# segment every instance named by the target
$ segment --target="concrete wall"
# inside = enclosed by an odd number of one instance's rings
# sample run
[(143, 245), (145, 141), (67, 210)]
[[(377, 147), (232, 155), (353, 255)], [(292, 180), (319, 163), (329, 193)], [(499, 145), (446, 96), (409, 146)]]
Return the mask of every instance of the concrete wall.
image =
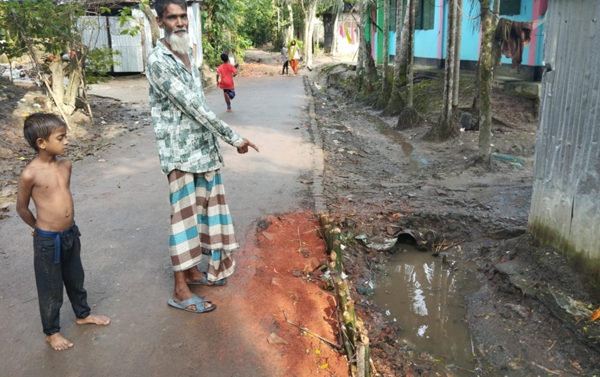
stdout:
[(552, 70), (544, 73), (536, 147), (533, 192), (529, 224), (530, 231), (544, 244), (548, 244), (557, 248), (583, 269), (588, 277), (600, 285), (600, 73), (598, 69), (600, 57), (600, 4), (597, 0), (552, 0), (548, 6), (544, 60)]

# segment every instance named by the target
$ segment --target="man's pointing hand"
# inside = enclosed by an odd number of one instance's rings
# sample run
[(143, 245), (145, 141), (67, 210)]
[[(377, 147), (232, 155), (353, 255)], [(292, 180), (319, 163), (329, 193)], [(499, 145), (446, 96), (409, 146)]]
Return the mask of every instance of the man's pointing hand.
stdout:
[(259, 149), (253, 143), (246, 139), (243, 139), (243, 141), (241, 145), (237, 147), (237, 149), (238, 153), (243, 154), (247, 153), (249, 149), (249, 147), (253, 148), (257, 152), (259, 152)]

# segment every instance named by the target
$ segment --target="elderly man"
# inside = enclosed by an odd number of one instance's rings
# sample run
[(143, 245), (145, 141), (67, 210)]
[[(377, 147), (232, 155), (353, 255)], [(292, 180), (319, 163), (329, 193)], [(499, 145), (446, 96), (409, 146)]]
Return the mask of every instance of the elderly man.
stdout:
[(147, 75), (149, 82), (151, 112), (162, 170), (168, 176), (171, 207), (171, 221), (169, 245), (174, 272), (175, 286), (173, 296), (168, 302), (170, 306), (195, 313), (202, 313), (214, 310), (216, 306), (209, 301), (192, 293), (187, 285), (223, 286), (234, 269), (233, 251), (238, 248), (219, 170), (223, 164), (223, 160), (217, 138), (237, 148), (238, 153), (247, 153), (250, 147), (259, 152), (255, 145), (232, 130), (207, 107), (198, 70), (195, 65), (190, 45), (188, 30), (187, 6), (185, 0), (156, 0), (157, 24), (165, 31), (165, 38), (159, 41), (147, 59)]

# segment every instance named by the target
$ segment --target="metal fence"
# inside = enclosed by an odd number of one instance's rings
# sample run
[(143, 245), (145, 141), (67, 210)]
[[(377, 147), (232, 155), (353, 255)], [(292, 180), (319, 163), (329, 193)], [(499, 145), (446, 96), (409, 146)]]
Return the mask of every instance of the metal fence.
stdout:
[(536, 147), (532, 203), (528, 226), (536, 238), (544, 244), (554, 246), (582, 268), (591, 279), (600, 282), (600, 80), (600, 3), (596, 0), (552, 0), (549, 5), (546, 21), (544, 55), (546, 70), (544, 74)]
[[(115, 62), (112, 72), (144, 72), (146, 58), (152, 49), (152, 39), (150, 23), (142, 11), (134, 8), (132, 12), (133, 20), (126, 23), (121, 27), (117, 17), (97, 16), (90, 16), (82, 17), (79, 22), (82, 33), (84, 43), (91, 47), (109, 47), (118, 52), (113, 58)], [(195, 3), (188, 7), (189, 33), (193, 42), (195, 62), (199, 68), (202, 64), (201, 24), (199, 4)], [(137, 26), (143, 26), (142, 32), (136, 35), (122, 34), (124, 30), (131, 30)], [(164, 36), (163, 30), (160, 28), (160, 38)]]

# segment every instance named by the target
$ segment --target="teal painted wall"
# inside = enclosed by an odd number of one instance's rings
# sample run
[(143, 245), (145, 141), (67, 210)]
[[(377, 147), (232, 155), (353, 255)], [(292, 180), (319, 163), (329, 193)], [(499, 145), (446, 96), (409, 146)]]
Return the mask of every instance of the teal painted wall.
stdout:
[[(443, 0), (435, 0), (434, 30), (415, 30), (415, 57), (435, 59), (440, 58), (440, 37), (441, 39), (441, 59), (445, 59), (446, 55), (445, 41), (447, 29), (447, 3)], [(479, 19), (470, 19), (479, 14), (479, 0), (464, 0), (463, 11), (461, 53), (461, 60), (478, 61), (480, 36), (480, 24)], [(532, 21), (534, 2), (540, 0), (522, 0), (520, 14), (513, 16), (501, 16), (517, 21)], [(537, 36), (536, 51), (534, 62), (535, 66), (541, 66), (543, 61), (544, 23), (531, 32)], [(390, 36), (389, 47), (390, 55), (395, 55), (396, 32), (389, 32)], [(523, 55), (523, 65), (529, 65), (530, 46), (526, 46)], [(510, 64), (512, 60), (503, 56), (502, 63)], [(383, 8), (378, 8), (378, 19), (382, 18)], [(443, 5), (443, 26), (441, 23), (440, 14)], [(383, 52), (377, 51), (376, 56), (380, 57)], [(381, 48), (381, 43), (376, 43), (377, 49)], [(544, 19), (545, 15), (539, 18)]]

